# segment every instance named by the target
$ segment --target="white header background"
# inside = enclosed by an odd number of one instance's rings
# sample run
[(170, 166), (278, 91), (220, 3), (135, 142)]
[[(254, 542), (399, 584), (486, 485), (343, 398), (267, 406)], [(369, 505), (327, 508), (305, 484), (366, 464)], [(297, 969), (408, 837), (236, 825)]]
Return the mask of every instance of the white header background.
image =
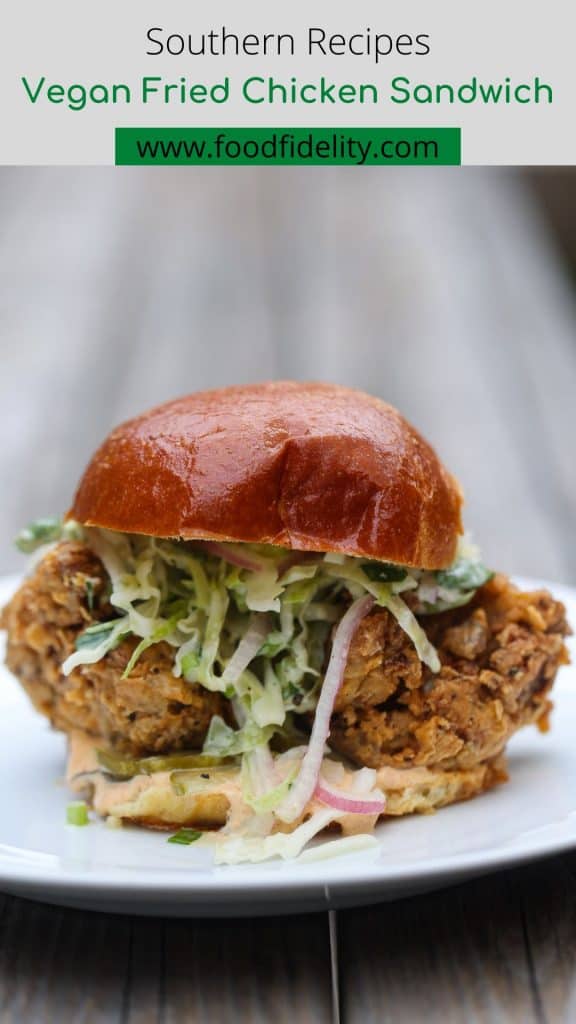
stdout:
[[(216, 2), (202, 5), (183, 0), (101, 0), (91, 4), (77, 0), (27, 0), (6, 0), (0, 44), (0, 79), (1, 97), (0, 164), (113, 164), (115, 126), (425, 126), (462, 128), (462, 161), (467, 164), (576, 164), (576, 132), (574, 128), (576, 62), (572, 51), (576, 18), (571, 0), (548, 0), (544, 6), (532, 0), (485, 0), (481, 5), (459, 0), (403, 0), (394, 4), (375, 0), (276, 3), (254, 0)], [(531, 82), (537, 76), (553, 88), (554, 102), (537, 105), (424, 105), (383, 103), (379, 105), (249, 105), (240, 98), (241, 81), (252, 75), (272, 76), (285, 83), (294, 75), (303, 82), (317, 81), (321, 76), (338, 83), (375, 83), (384, 95), (393, 76), (404, 75), (416, 82), (463, 84), (475, 76), (483, 82), (497, 84), (509, 76), (513, 82)], [(233, 94), (228, 104), (141, 105), (137, 94), (132, 104), (88, 106), (79, 112), (39, 99), (35, 106), (28, 101), (20, 78), (64, 85), (124, 82), (137, 89), (144, 75), (212, 84), (230, 76)], [(289, 32), (297, 38), (295, 56), (147, 56), (146, 30), (154, 25), (186, 36), (224, 27), (238, 35)], [(376, 65), (371, 56), (307, 56), (305, 42), (310, 25), (346, 35), (371, 29), (373, 33), (429, 35), (431, 52), (426, 56), (387, 56)]]

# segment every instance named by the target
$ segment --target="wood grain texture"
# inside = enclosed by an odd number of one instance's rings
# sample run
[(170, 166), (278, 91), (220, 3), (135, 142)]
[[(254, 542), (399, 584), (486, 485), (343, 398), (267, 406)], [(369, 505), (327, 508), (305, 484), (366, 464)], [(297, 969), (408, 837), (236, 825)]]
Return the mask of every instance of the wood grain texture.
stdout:
[(296, 1020), (306, 1024), (330, 1024), (332, 1019), (327, 915), (233, 921), (176, 921), (114, 916), (50, 908), (22, 900), (4, 897), (0, 906), (0, 1021), (4, 1024), (151, 1024), (211, 1021), (226, 1024), (241, 1022), (291, 1024)]
[(574, 299), (554, 249), (517, 174), (497, 170), (423, 169), (379, 171), (283, 169), (173, 169), (5, 169), (0, 170), (0, 430), (11, 442), (0, 448), (3, 497), (0, 513), (0, 564), (5, 572), (20, 566), (9, 540), (28, 518), (65, 508), (87, 459), (112, 424), (153, 404), (193, 389), (274, 377), (316, 378), (363, 387), (395, 403), (433, 443), (463, 482), (468, 501), (466, 514), (491, 563), (505, 570), (568, 580), (576, 578), (572, 525), (576, 501), (576, 472), (568, 438), (573, 430), (576, 363)]
[(411, 1024), (422, 1019), (434, 1024), (552, 1024), (574, 1020), (576, 976), (575, 859), (572, 855), (474, 881), (459, 887), (389, 905), (340, 913), (340, 955), (343, 966), (343, 1015), (348, 1024)]

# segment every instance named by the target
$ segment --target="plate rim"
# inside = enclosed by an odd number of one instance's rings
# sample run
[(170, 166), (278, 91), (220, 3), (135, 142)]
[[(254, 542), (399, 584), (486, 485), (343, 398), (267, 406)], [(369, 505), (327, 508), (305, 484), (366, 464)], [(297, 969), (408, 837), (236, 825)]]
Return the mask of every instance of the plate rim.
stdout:
[[(365, 870), (362, 876), (336, 874), (325, 881), (322, 877), (305, 874), (300, 878), (284, 878), (280, 875), (260, 875), (253, 871), (259, 865), (246, 865), (241, 868), (242, 877), (233, 876), (232, 871), (240, 870), (223, 865), (209, 869), (219, 874), (208, 878), (203, 874), (201, 884), (193, 884), (194, 875), (187, 876), (181, 871), (176, 874), (166, 871), (135, 871), (130, 867), (100, 870), (98, 875), (75, 875), (71, 873), (42, 874), (32, 866), (21, 865), (15, 870), (4, 870), (4, 865), (0, 859), (0, 884), (24, 882), (31, 887), (47, 888), (51, 890), (95, 892), (104, 889), (108, 892), (125, 896), (143, 892), (163, 897), (173, 894), (192, 896), (213, 895), (223, 891), (228, 895), (246, 895), (263, 890), (288, 893), (313, 891), (319, 888), (345, 888), (349, 891), (358, 891), (381, 884), (439, 880), (449, 876), (455, 877), (484, 869), (488, 872), (542, 859), (555, 854), (560, 855), (576, 846), (576, 830), (562, 839), (553, 839), (517, 850), (511, 849), (502, 853), (494, 849), (483, 855), (481, 851), (459, 856), (457, 861), (441, 858), (427, 863), (424, 870), (419, 864), (403, 869), (369, 871), (370, 865), (364, 865)], [(341, 856), (357, 856), (359, 853)]]

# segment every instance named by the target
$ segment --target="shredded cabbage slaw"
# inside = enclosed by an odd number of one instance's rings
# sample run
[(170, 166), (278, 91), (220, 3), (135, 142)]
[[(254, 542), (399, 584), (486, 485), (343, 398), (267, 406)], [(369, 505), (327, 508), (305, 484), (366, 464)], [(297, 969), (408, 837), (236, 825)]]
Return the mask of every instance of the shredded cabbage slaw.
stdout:
[[(85, 541), (102, 561), (110, 582), (109, 601), (115, 616), (88, 627), (77, 639), (76, 648), (61, 667), (66, 676), (79, 666), (98, 663), (128, 635), (139, 640), (123, 674), (128, 677), (145, 649), (161, 642), (174, 649), (173, 674), (230, 699), (237, 728), (214, 715), (203, 746), (204, 755), (238, 759), (243, 798), (251, 813), (240, 834), (231, 832), (217, 850), (217, 863), (232, 863), (298, 855), (314, 835), (348, 814), (365, 815), (372, 825), (385, 808), (385, 794), (376, 786), (376, 773), (365, 769), (348, 773), (347, 790), (334, 783), (335, 763), (327, 747), (330, 718), (343, 678), (349, 649), (360, 620), (374, 608), (387, 608), (411, 640), (420, 658), (433, 673), (441, 668), (438, 655), (417, 618), (464, 604), (491, 575), (480, 562), (477, 551), (464, 541), (451, 568), (435, 573), (336, 553), (297, 552), (267, 545), (161, 539), (41, 520), (22, 531), (19, 547), (28, 551), (64, 536)], [(278, 736), (294, 748), (277, 755), (270, 743)], [(311, 735), (297, 721), (314, 713)]]

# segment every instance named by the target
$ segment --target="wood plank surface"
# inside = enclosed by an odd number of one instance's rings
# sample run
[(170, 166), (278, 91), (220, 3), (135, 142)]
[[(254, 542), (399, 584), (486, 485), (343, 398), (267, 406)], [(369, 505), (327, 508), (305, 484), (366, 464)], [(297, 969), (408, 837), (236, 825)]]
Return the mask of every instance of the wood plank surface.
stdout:
[[(11, 547), (10, 536), (30, 517), (60, 510), (67, 502), (88, 456), (113, 423), (159, 401), (191, 389), (269, 377), (323, 378), (367, 388), (399, 405), (434, 442), (463, 483), (468, 499), (468, 519), (491, 562), (506, 570), (567, 580), (576, 578), (572, 525), (576, 496), (576, 473), (569, 442), (576, 378), (574, 297), (521, 179), (512, 172), (450, 169), (387, 172), (221, 169), (158, 173), (155, 169), (4, 169), (0, 170), (0, 429), (9, 442), (1, 446), (0, 567), (15, 572), (21, 563)], [(522, 530), (509, 528), (521, 516)]]
[(0, 1021), (5, 1024), (176, 1024), (202, 1021), (235, 1024), (239, 1021), (286, 1024), (331, 1024), (332, 1013), (327, 915), (222, 921), (195, 921), (151, 919), (100, 914), (46, 907), (24, 900), (2, 897), (0, 905)]
[(381, 1024), (407, 1024), (425, 1020), (433, 1024), (538, 1024), (573, 1021), (576, 977), (575, 860), (573, 855), (470, 882), (463, 886), (369, 910), (358, 909), (340, 916), (340, 956), (344, 965), (343, 1014), (348, 1024), (377, 1021)]
[[(4, 1024), (70, 1022), (149, 1024), (184, 1021), (316, 1022), (332, 1021), (326, 915), (234, 921), (176, 921), (84, 913), (3, 897), (0, 902), (0, 1021)], [(338, 914), (342, 1018), (348, 1024), (408, 1024), (425, 1019), (434, 1024), (533, 1024), (573, 1021), (576, 1010), (576, 857), (566, 855), (427, 895)]]
[[(529, 575), (576, 581), (576, 470), (572, 447), (576, 385), (576, 313), (573, 288), (522, 178), (515, 172), (467, 169), (366, 170), (250, 169), (1, 169), (0, 176), (0, 573), (21, 569), (9, 539), (28, 519), (64, 509), (88, 456), (114, 422), (185, 390), (271, 377), (322, 378), (366, 388), (400, 406), (434, 443), (465, 485), (469, 519), (491, 565)], [(146, 920), (59, 910), (5, 897), (0, 901), (0, 1024), (57, 1022), (300, 1021), (332, 1021), (327, 916), (228, 922)], [(348, 1024), (421, 1021), (490, 1024), (576, 1020), (576, 858), (566, 856), (427, 896), (338, 914), (342, 1018)]]

